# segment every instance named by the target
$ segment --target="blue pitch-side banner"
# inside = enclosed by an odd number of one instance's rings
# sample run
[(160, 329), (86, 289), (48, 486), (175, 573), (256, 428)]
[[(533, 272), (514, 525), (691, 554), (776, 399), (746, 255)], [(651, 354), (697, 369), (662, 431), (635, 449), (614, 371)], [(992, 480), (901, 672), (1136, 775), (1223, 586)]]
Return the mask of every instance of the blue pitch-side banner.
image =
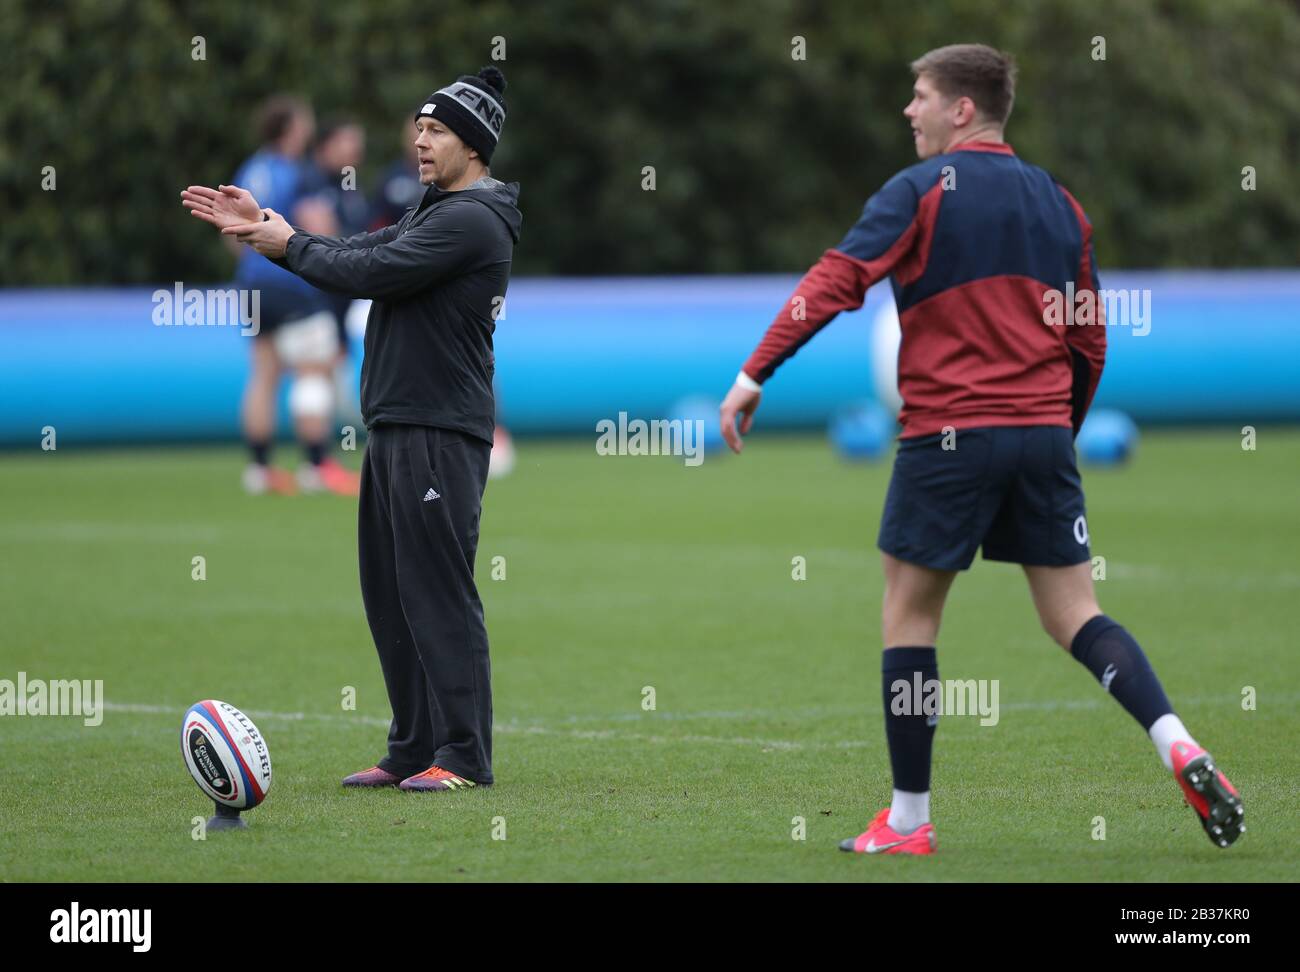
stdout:
[[(496, 336), (500, 418), (516, 433), (594, 433), (597, 421), (627, 412), (632, 419), (662, 417), (683, 396), (702, 393), (719, 399), (797, 282), (797, 276), (525, 279), (513, 281)], [(46, 425), (57, 429), (59, 443), (235, 439), (251, 341), (237, 326), (159, 326), (154, 323), (153, 289), (0, 291), (0, 445), (37, 444)], [(1108, 361), (1096, 405), (1122, 409), (1141, 422), (1300, 421), (1300, 272), (1102, 272), (1103, 286), (1147, 299), (1145, 324), (1135, 304), (1129, 326), (1110, 326)], [(832, 412), (851, 401), (874, 396), (873, 328), (892, 299), (887, 286), (875, 287), (862, 310), (836, 318), (769, 381), (760, 415), (764, 427), (822, 427)], [(361, 346), (353, 341), (354, 390)]]

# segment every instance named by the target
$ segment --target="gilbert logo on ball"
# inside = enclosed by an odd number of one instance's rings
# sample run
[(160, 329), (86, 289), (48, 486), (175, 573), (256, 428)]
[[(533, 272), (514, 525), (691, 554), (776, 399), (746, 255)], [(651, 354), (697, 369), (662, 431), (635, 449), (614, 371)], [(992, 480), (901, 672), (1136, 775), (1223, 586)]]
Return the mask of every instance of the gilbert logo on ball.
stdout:
[(202, 791), (220, 806), (241, 810), (250, 809), (263, 801), (270, 787), (272, 774), (269, 751), (263, 737), (251, 720), (233, 705), (216, 700), (206, 700), (194, 704), (185, 714), (181, 734), (181, 749), (188, 769)]

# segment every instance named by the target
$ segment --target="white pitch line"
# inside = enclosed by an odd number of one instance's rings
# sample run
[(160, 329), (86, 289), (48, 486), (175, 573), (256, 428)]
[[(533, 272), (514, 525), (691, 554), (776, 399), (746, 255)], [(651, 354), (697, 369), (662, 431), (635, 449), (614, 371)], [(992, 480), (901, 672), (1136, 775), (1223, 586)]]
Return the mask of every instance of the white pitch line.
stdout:
[[(707, 743), (737, 745), (784, 750), (853, 748), (867, 744), (864, 740), (830, 743), (805, 743), (787, 740), (746, 737), (726, 737), (699, 735), (666, 736), (625, 732), (613, 729), (596, 730), (566, 729), (542, 725), (521, 725), (513, 723), (495, 723), (493, 733), (506, 734), (562, 736), (575, 739), (635, 741), (655, 744), (674, 743)], [(252, 718), (259, 720), (337, 722), (388, 728), (390, 720), (378, 717), (361, 715), (348, 716), (335, 714), (294, 712), (288, 713), (249, 709), (244, 711)], [(178, 707), (145, 704), (105, 702), (104, 711), (182, 716), (184, 710)]]
[(222, 537), (221, 531), (209, 524), (194, 523), (157, 524), (62, 521), (50, 523), (0, 523), (0, 538), (16, 542), (89, 543), (93, 542), (160, 544), (187, 542), (214, 542)]
[[(744, 736), (721, 736), (701, 734), (667, 735), (625, 731), (620, 729), (581, 729), (552, 724), (509, 722), (493, 724), (494, 734), (543, 735), (582, 740), (639, 742), (655, 745), (678, 743), (728, 745), (759, 748), (764, 751), (839, 751), (879, 745), (879, 740), (802, 741)], [(724, 712), (664, 713), (635, 719), (647, 722), (664, 718), (691, 719), (761, 718), (772, 715), (788, 718), (802, 714), (814, 718), (818, 715), (872, 715), (864, 707), (814, 707), (775, 713), (771, 710), (747, 710)], [(258, 720), (327, 722), (388, 728), (391, 720), (375, 716), (273, 711), (247, 709), (246, 714)], [(1112, 703), (1107, 699), (1079, 699), (1001, 704), (998, 710), (1025, 711), (1091, 710), (1107, 707)], [(184, 708), (152, 704), (104, 702), (104, 711), (182, 716)], [(1182, 699), (1182, 705), (1205, 705), (1240, 704), (1235, 695)], [(630, 721), (625, 713), (611, 716), (571, 716), (567, 721)], [(1284, 696), (1271, 697), (1274, 702), (1300, 702), (1300, 693), (1290, 693)], [(974, 713), (964, 718), (977, 718)]]
[[(603, 722), (626, 723), (648, 723), (652, 721), (741, 720), (816, 718), (840, 716), (850, 717), (864, 714), (873, 719), (879, 714), (870, 708), (877, 696), (873, 696), (861, 705), (830, 705), (795, 707), (782, 709), (756, 709), (676, 712), (671, 710), (657, 711), (652, 715), (639, 712), (604, 714), (576, 714), (545, 722), (538, 720), (535, 724), (557, 728), (580, 723)], [(1108, 708), (1115, 704), (1107, 695), (1097, 697), (1062, 700), (1046, 700), (1000, 703), (999, 710), (1049, 712)], [(1176, 700), (1182, 706), (1239, 704), (1240, 696), (1226, 693), (1219, 696), (1181, 697)], [(1300, 693), (1268, 694), (1271, 702), (1300, 702)]]

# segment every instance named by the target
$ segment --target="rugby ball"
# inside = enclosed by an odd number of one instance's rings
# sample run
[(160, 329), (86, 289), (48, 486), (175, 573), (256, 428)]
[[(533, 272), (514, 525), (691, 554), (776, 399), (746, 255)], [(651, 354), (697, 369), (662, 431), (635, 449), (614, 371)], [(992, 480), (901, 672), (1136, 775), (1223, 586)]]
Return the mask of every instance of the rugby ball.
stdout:
[(185, 714), (181, 732), (181, 749), (187, 767), (201, 790), (219, 805), (238, 810), (250, 809), (263, 802), (271, 784), (272, 772), (268, 748), (260, 732), (249, 718), (232, 705), (218, 700), (206, 700), (193, 704)]
[(1087, 416), (1075, 440), (1075, 446), (1078, 454), (1087, 464), (1113, 466), (1125, 463), (1134, 453), (1139, 435), (1138, 427), (1126, 413), (1112, 409), (1094, 409)]

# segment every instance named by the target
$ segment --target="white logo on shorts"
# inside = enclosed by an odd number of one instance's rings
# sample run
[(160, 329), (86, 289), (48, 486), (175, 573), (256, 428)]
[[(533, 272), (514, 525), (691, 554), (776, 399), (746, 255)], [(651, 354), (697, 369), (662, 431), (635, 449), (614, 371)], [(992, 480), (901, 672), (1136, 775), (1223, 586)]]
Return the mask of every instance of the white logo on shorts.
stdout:
[(1079, 515), (1074, 522), (1073, 529), (1075, 538), (1080, 545), (1086, 545), (1089, 538), (1086, 522), (1084, 515)]

